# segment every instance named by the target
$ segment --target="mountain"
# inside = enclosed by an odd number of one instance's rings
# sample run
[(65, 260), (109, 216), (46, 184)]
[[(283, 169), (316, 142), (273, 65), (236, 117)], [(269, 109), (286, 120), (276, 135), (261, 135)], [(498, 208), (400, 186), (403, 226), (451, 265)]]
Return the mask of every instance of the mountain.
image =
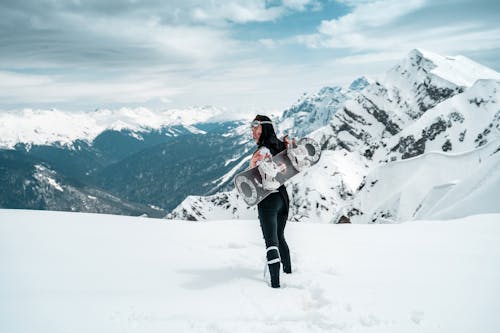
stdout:
[(277, 122), (277, 129), (279, 133), (288, 134), (291, 136), (302, 137), (313, 131), (326, 125), (336, 112), (340, 106), (348, 99), (351, 91), (338, 87), (324, 87), (317, 93), (309, 95), (304, 95), (288, 109), (284, 111), (282, 115)]
[(83, 333), (92, 332), (208, 332), (380, 332), (450, 332), (459, 333), (500, 331), (498, 287), (500, 247), (500, 214), (481, 214), (453, 220), (422, 220), (394, 225), (332, 225), (305, 223), (287, 223), (285, 236), (290, 247), (293, 274), (281, 274), (281, 289), (277, 290), (267, 286), (263, 276), (265, 261), (265, 246), (256, 216), (251, 220), (213, 221), (202, 223), (135, 217), (94, 214), (0, 209), (0, 303), (3, 331), (13, 333), (38, 331)]
[(164, 210), (157, 207), (128, 202), (102, 189), (83, 183), (75, 178), (70, 178), (57, 172), (43, 161), (21, 151), (0, 151), (0, 182), (2, 186), (0, 190), (0, 207), (6, 207), (20, 209), (24, 208), (44, 210), (55, 210), (132, 215), (146, 215), (154, 217), (159, 217), (165, 214)]
[(373, 170), (368, 174), (352, 202), (345, 207), (343, 213), (349, 216), (354, 223), (370, 223), (374, 222), (391, 223), (401, 222), (416, 219), (427, 219), (431, 218), (448, 219), (479, 213), (498, 212), (497, 192), (500, 187), (500, 140), (496, 140), (477, 149), (461, 153), (448, 153), (437, 151), (428, 152), (416, 157), (381, 165)]
[(493, 80), (478, 80), (465, 91), (441, 103), (400, 132), (398, 136), (387, 140), (387, 146), (391, 152), (384, 152), (391, 160), (416, 156), (428, 151), (461, 152), (477, 148), (499, 137), (500, 119), (500, 111), (496, 105), (500, 99), (500, 82)]
[(216, 189), (214, 182), (228, 171), (235, 163), (226, 163), (233, 155), (241, 151), (241, 146), (235, 141), (217, 134), (207, 134), (203, 135), (185, 135), (130, 155), (116, 163), (107, 166), (95, 174), (96, 183), (114, 193), (120, 193), (123, 198), (136, 202), (148, 202), (156, 206), (172, 209), (189, 194), (207, 194)]
[[(500, 154), (496, 153), (495, 143), (499, 135), (499, 112), (496, 106), (500, 101), (499, 91), (500, 74), (462, 56), (445, 57), (422, 50), (412, 50), (407, 56), (383, 75), (370, 81), (357, 80), (351, 84), (351, 88), (362, 82), (359, 89), (333, 89), (337, 95), (342, 94), (343, 98), (337, 104), (328, 98), (304, 98), (282, 115), (285, 117), (295, 113), (302, 124), (313, 123), (303, 120), (309, 117), (326, 121), (325, 126), (307, 128), (309, 136), (319, 140), (323, 150), (322, 161), (308, 171), (292, 179), (286, 186), (291, 197), (291, 219), (296, 221), (337, 222), (344, 214), (355, 222), (380, 222), (387, 221), (377, 215), (373, 218), (356, 219), (362, 215), (370, 215), (356, 199), (363, 196), (363, 188), (378, 181), (372, 172), (397, 161), (415, 157), (434, 151), (440, 151), (446, 154), (460, 154), (492, 143), (491, 159), (496, 159)], [(216, 218), (232, 218), (240, 214), (241, 209), (233, 198), (237, 195), (234, 191), (218, 194), (225, 199), (226, 210), (216, 217), (210, 213), (218, 210), (214, 207), (219, 200), (217, 195), (205, 199), (190, 197), (188, 203), (183, 203), (168, 216), (181, 219), (187, 214), (201, 219)], [(370, 195), (374, 198), (383, 198), (390, 192), (375, 188)], [(284, 118), (278, 120), (278, 128), (291, 128), (292, 120)], [(443, 172), (454, 163), (437, 165), (433, 170)], [(329, 105), (323, 109), (308, 107), (313, 99), (317, 105)], [(295, 111), (295, 105), (304, 105), (307, 112)], [(445, 179), (436, 178), (433, 187), (440, 186)], [(412, 168), (425, 162), (427, 158), (421, 158)], [(485, 177), (494, 181), (495, 174)], [(413, 197), (416, 201), (421, 200), (423, 196)], [(418, 207), (421, 202), (413, 202), (413, 206)], [(190, 208), (196, 206), (196, 213)], [(318, 109), (323, 117), (318, 117)], [(458, 157), (455, 164), (461, 163)], [(418, 215), (423, 219), (427, 215)], [(456, 179), (457, 183), (463, 179)]]
[[(145, 109), (99, 110), (83, 113), (70, 113), (57, 110), (25, 110), (19, 113), (13, 112), (0, 113), (2, 139), (0, 153), (10, 157), (0, 159), (0, 167), (3, 171), (1, 182), (6, 191), (0, 192), (0, 207), (15, 208), (70, 210), (119, 214), (158, 216), (175, 207), (189, 194), (208, 194), (228, 184), (217, 180), (235, 166), (230, 160), (246, 152), (240, 120), (222, 121), (222, 110), (205, 107), (200, 109), (174, 110), (170, 112), (154, 112)], [(32, 183), (40, 164), (60, 178), (71, 181), (72, 191), (54, 192), (49, 195), (23, 194), (23, 183)], [(99, 198), (96, 194), (86, 194), (89, 190), (106, 193), (105, 197), (113, 196), (113, 200), (98, 207), (86, 202), (89, 196)], [(24, 173), (20, 174), (14, 165), (25, 165)], [(76, 191), (84, 195), (68, 197)], [(124, 207), (124, 202), (136, 208), (132, 209)]]
[[(21, 152), (42, 163), (62, 177), (78, 180), (79, 184), (105, 191), (124, 201), (165, 211), (172, 210), (190, 195), (208, 195), (233, 189), (232, 179), (236, 173), (244, 169), (254, 146), (247, 120), (227, 120), (226, 110), (209, 107), (155, 112), (142, 108), (70, 113), (58, 110), (28, 110), (0, 113), (0, 119), (5, 126), (1, 127), (0, 151), (14, 151)], [(328, 123), (325, 110), (333, 114), (338, 103), (346, 98), (351, 91), (337, 87), (325, 87), (319, 93), (304, 96), (300, 102), (290, 108), (277, 122), (283, 132), (293, 133), (299, 131), (308, 132), (321, 127)], [(36, 208), (30, 202), (20, 205), (21, 199), (10, 196), (4, 198), (2, 207), (14, 207), (27, 208)], [(119, 212), (121, 208), (117, 207), (106, 212), (114, 213)], [(67, 205), (61, 202), (61, 210), (67, 209)], [(9, 172), (4, 178), (14, 178)], [(25, 177), (31, 177), (35, 169), (31, 168), (31, 174)], [(53, 209), (57, 209), (57, 204), (52, 204)], [(92, 207), (82, 211), (92, 211)]]
[(144, 108), (137, 108), (133, 109), (123, 108), (117, 110), (99, 109), (89, 112), (68, 112), (54, 109), (48, 110), (36, 110), (28, 109), (0, 112), (0, 118), (2, 125), (0, 129), (0, 149), (13, 149), (18, 144), (22, 144), (28, 147), (35, 145), (54, 145), (72, 147), (75, 142), (85, 142), (90, 145), (98, 136), (107, 131), (125, 132), (139, 140), (143, 140), (142, 133), (147, 133), (157, 130), (165, 130), (161, 134), (167, 136), (177, 136), (179, 130), (200, 133), (199, 129), (191, 126), (196, 123), (207, 122), (220, 122), (227, 110), (206, 106), (205, 107), (182, 109), (173, 109), (161, 111), (154, 111)]
[[(198, 220), (243, 218), (255, 215), (255, 209), (244, 206), (234, 190), (233, 176), (246, 168), (255, 146), (248, 126), (249, 118), (236, 115), (229, 119), (227, 110), (209, 107), (154, 112), (143, 108), (70, 113), (58, 110), (27, 110), (0, 113), (0, 152), (9, 157), (1, 159), (2, 183), (7, 190), (0, 192), (1, 208), (44, 208), (139, 215), (163, 214), (170, 218)], [(314, 94), (305, 94), (273, 120), (279, 136), (312, 137), (319, 141), (323, 150), (323, 157), (319, 164), (294, 178), (287, 185), (292, 200), (290, 217), (291, 221), (336, 222), (343, 216), (355, 222), (375, 222), (390, 221), (387, 217), (379, 218), (387, 205), (377, 199), (389, 195), (397, 197), (399, 192), (382, 190), (376, 183), (387, 183), (372, 173), (380, 167), (411, 158), (418, 158), (411, 166), (416, 169), (432, 157), (422, 157), (435, 151), (447, 154), (463, 154), (493, 144), (499, 136), (499, 88), (500, 74), (462, 56), (442, 56), (423, 50), (413, 50), (380, 77), (368, 78), (361, 76), (346, 87), (324, 87)], [(33, 182), (41, 165), (57, 176), (62, 188), (67, 184), (83, 195), (78, 198), (100, 197), (86, 192), (90, 190), (115, 198), (99, 209), (87, 203), (78, 205), (74, 198), (69, 205), (54, 185), (50, 197), (24, 193), (24, 184)], [(412, 214), (399, 207), (398, 214), (393, 213), (394, 221), (400, 221), (403, 216), (420, 216), (431, 209), (415, 210), (441, 190), (432, 190), (452, 180), (436, 177), (428, 194), (408, 195), (405, 191), (415, 191), (405, 187), (399, 195), (419, 201), (411, 203)], [(367, 195), (368, 186), (379, 207), (366, 206), (355, 198)], [(438, 163), (434, 170), (451, 168), (453, 158), (449, 163)], [(494, 148), (489, 157), (498, 158)], [(467, 179), (453, 179), (460, 189), (459, 182)], [(44, 197), (42, 205), (34, 197)], [(131, 211), (121, 203), (134, 206)], [(488, 172), (478, 164), (475, 168)], [(487, 178), (495, 179), (495, 173)]]

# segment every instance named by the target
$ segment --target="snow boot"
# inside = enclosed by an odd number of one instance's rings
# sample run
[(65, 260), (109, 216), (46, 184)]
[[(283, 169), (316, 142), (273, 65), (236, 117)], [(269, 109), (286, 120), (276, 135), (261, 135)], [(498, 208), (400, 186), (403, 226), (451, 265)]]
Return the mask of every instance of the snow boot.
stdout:
[(274, 288), (280, 288), (280, 282), (279, 278), (281, 258), (280, 259), (279, 248), (276, 246), (271, 246), (266, 249), (267, 255), (266, 254), (267, 259), (267, 263), (269, 270), (271, 283), (271, 287)]
[(280, 288), (280, 280), (279, 276), (280, 272), (280, 264), (278, 261), (277, 263), (271, 264), (269, 264), (269, 269), (271, 280), (271, 287), (274, 288)]
[(291, 262), (290, 254), (288, 246), (284, 238), (284, 237), (283, 233), (280, 238), (280, 236), (278, 236), (279, 244), (279, 250), (280, 258), (284, 274), (285, 273), (290, 274), (292, 273)]
[(285, 263), (283, 260), (283, 269), (284, 273), (289, 274), (293, 273), (292, 272), (291, 264), (290, 263), (286, 264)]

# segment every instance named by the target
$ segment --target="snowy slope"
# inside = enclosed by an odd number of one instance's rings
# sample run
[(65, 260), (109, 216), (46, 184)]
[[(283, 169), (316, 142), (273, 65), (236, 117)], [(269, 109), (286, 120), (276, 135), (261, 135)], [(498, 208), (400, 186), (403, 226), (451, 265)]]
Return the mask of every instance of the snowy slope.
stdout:
[[(495, 199), (499, 194), (493, 189), (498, 186), (499, 168), (495, 166), (500, 158), (498, 151), (500, 144), (500, 111), (497, 106), (500, 101), (500, 81), (490, 80), (477, 80), (473, 86), (430, 109), (412, 124), (408, 126), (396, 135), (382, 140), (383, 148), (377, 150), (372, 160), (383, 162), (381, 166), (367, 172), (364, 188), (356, 194), (353, 202), (343, 207), (342, 212), (353, 216), (352, 221), (361, 223), (382, 222), (398, 222), (418, 218), (455, 218), (481, 212), (497, 212), (500, 208)], [(462, 198), (471, 192), (482, 199), (475, 206)], [(450, 196), (451, 200), (441, 200), (444, 195)], [(385, 163), (402, 159), (402, 163)], [(483, 164), (489, 157), (493, 160)]]
[[(346, 101), (333, 118), (330, 125), (316, 131), (316, 136), (327, 149), (335, 149), (339, 147), (358, 152), (369, 158), (386, 145), (384, 141), (397, 136), (400, 132), (413, 124), (429, 111), (441, 103), (470, 88), (471, 92), (467, 95), (471, 100), (476, 101), (475, 93), (484, 94), (481, 89), (487, 89), (493, 101), (497, 100), (498, 93), (483, 83), (473, 84), (480, 79), (489, 79), (487, 85), (494, 85), (495, 80), (500, 80), (500, 74), (470, 60), (464, 60), (456, 64), (454, 58), (440, 56), (420, 50), (413, 50), (401, 61), (395, 66), (386, 72), (384, 76), (367, 86), (353, 98)], [(465, 82), (471, 86), (462, 86)], [(463, 65), (468, 67), (455, 68)], [(477, 97), (478, 103), (482, 99)]]
[(497, 150), (496, 158), (489, 158), (479, 166), (476, 171), (466, 177), (445, 194), (439, 197), (439, 205), (432, 205), (426, 213), (425, 211), (425, 216), (431, 218), (447, 219), (470, 215), (480, 212), (484, 213), (488, 212), (492, 213), (500, 210), (498, 198), (499, 198), (500, 180), (500, 155)]
[[(332, 216), (344, 205), (344, 201), (350, 199), (368, 171), (367, 167), (359, 156), (344, 150), (337, 151), (324, 151), (319, 162), (308, 170), (299, 174), (286, 183), (287, 190), (291, 203), (289, 217), (289, 221), (312, 222), (318, 222), (327, 223), (332, 221)], [(256, 206), (248, 207), (235, 189), (219, 193), (209, 196), (189, 196), (166, 217), (170, 219), (200, 220), (241, 219), (249, 219), (257, 216)]]
[[(446, 57), (415, 49), (377, 80), (360, 79), (353, 83), (350, 89), (334, 88), (325, 88), (316, 94), (303, 96), (276, 121), (280, 132), (300, 133), (316, 139), (323, 147), (322, 167), (317, 167), (291, 181), (287, 186), (291, 198), (292, 220), (327, 222), (336, 221), (342, 214), (353, 210), (345, 206), (361, 183), (363, 177), (380, 164), (416, 156), (433, 151), (461, 153), (483, 146), (499, 136), (500, 116), (498, 108), (500, 101), (500, 74), (464, 57)], [(235, 191), (213, 195), (209, 200), (202, 197), (191, 197), (174, 211), (173, 218), (196, 216), (200, 219), (222, 219), (237, 218), (240, 214)], [(335, 173), (336, 165), (350, 165), (341, 173)], [(222, 201), (226, 210), (216, 208), (217, 201)], [(243, 156), (240, 161), (243, 165), (248, 156)], [(236, 171), (232, 171), (226, 178), (232, 177)]]
[(485, 79), (500, 80), (500, 73), (493, 70), (462, 56), (443, 56), (421, 49), (415, 49), (410, 52), (406, 58), (401, 61), (384, 75), (380, 80), (386, 96), (391, 104), (396, 104), (399, 108), (392, 108), (397, 112), (401, 112), (401, 117), (408, 116), (413, 119), (420, 117), (425, 111), (457, 93), (462, 92), (466, 87), (470, 87), (479, 79)]
[(355, 196), (352, 202), (342, 209), (346, 212), (353, 211), (362, 213), (353, 213), (351, 220), (355, 223), (371, 223), (375, 222), (390, 223), (427, 218), (433, 216), (446, 219), (466, 216), (472, 214), (492, 212), (500, 213), (500, 206), (497, 201), (500, 194), (500, 139), (477, 149), (463, 153), (457, 153), (429, 152), (416, 157), (382, 165), (372, 170), (367, 176), (361, 189)]
[[(278, 133), (283, 135), (287, 134), (296, 137), (304, 137), (309, 133), (328, 124), (332, 117), (347, 99), (351, 98), (352, 91), (339, 87), (325, 87), (313, 94), (305, 94), (298, 99), (291, 107), (284, 111), (282, 115), (276, 122), (276, 128)], [(354, 85), (355, 89), (360, 89), (364, 82), (361, 80)]]
[(285, 231), (291, 250), (294, 273), (285, 279), (280, 290), (270, 288), (263, 282), (264, 244), (257, 220), (197, 223), (90, 214), (0, 210), (0, 321), (3, 332), (243, 332), (455, 332), (496, 332), (500, 330), (498, 283), (500, 279), (500, 215), (479, 215), (452, 221), (421, 221), (397, 225), (335, 225), (290, 223)]
[(471, 86), (479, 79), (489, 79), (500, 80), (500, 74), (497, 72), (470, 59), (461, 55), (455, 56), (444, 56), (422, 49), (418, 49), (413, 51), (416, 53), (420, 53), (425, 58), (429, 60), (434, 64), (431, 67), (430, 72), (437, 76), (461, 86)]
[(500, 81), (488, 80), (478, 80), (473, 86), (441, 103), (429, 110), (425, 114), (412, 124), (403, 129), (399, 134), (384, 141), (384, 145), (387, 149), (381, 149), (376, 152), (374, 160), (392, 160), (416, 156), (429, 151), (464, 152), (477, 148), (500, 137), (500, 110), (498, 106), (500, 99)]
[(237, 219), (253, 219), (257, 214), (256, 207), (248, 207), (245, 203), (234, 190), (229, 192), (223, 192), (208, 196), (189, 196), (169, 214), (167, 214), (166, 218), (171, 219), (179, 219), (192, 221), (213, 220), (223, 219), (232, 213), (232, 218)]

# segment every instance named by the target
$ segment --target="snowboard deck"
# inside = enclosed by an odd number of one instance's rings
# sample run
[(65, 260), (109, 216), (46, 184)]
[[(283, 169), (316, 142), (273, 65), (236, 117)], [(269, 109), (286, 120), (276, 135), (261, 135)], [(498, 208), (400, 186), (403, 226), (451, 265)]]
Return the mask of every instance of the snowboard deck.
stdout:
[[(267, 190), (263, 188), (261, 175), (257, 166), (255, 167), (244, 171), (236, 175), (234, 179), (235, 186), (245, 202), (250, 206), (254, 206), (276, 190)], [(280, 184), (280, 186), (300, 172), (294, 167), (287, 154), (287, 149), (272, 157), (273, 162), (277, 165), (280, 171), (275, 178)], [(311, 166), (315, 164), (319, 161), (321, 154), (321, 149), (318, 143), (314, 140), (310, 138), (302, 138), (297, 143), (297, 145), (304, 145), (307, 151)]]

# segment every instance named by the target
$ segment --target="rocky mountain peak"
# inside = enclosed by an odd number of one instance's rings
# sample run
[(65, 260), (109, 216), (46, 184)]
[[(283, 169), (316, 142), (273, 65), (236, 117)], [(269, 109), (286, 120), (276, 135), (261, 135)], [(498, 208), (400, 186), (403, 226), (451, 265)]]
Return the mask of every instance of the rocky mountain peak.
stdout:
[(363, 76), (356, 79), (350, 84), (349, 89), (349, 90), (356, 91), (360, 91), (370, 84), (366, 77), (364, 76)]

